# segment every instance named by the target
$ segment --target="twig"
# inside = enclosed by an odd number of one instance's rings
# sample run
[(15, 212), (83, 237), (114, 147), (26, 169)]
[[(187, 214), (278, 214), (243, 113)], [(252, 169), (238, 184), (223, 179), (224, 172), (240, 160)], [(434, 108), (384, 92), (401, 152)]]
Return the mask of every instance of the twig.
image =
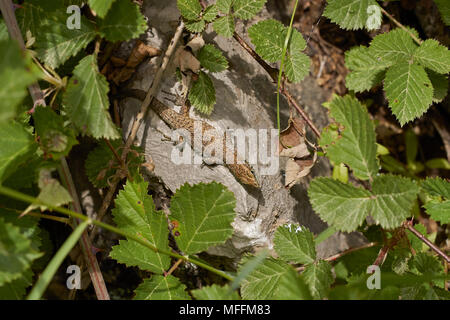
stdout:
[[(269, 65), (246, 43), (244, 39), (243, 39), (235, 32), (233, 36), (236, 41), (240, 44), (242, 48), (248, 52), (256, 61), (267, 72), (274, 82), (277, 82), (277, 79), (279, 71), (277, 68), (274, 68)], [(310, 127), (316, 136), (320, 139), (320, 132), (315, 126), (309, 117), (292, 96), (284, 85), (280, 90), (280, 93), (284, 95), (288, 101), (288, 103), (298, 111), (302, 117)]]
[[(87, 231), (85, 230), (81, 238), (81, 246), (85, 261), (88, 267), (89, 273), (95, 289), (98, 299), (103, 300), (109, 300), (109, 295), (105, 285), (103, 277), (99, 268), (98, 263), (94, 255)], [(11, 37), (17, 41), (23, 50), (25, 50), (24, 42), (13, 9), (13, 4), (11, 0), (0, 0), (0, 9)], [(66, 184), (70, 187), (69, 191), (73, 199), (77, 210), (81, 215), (82, 211), (78, 200), (78, 196), (65, 159), (64, 156), (61, 160), (61, 168), (62, 174), (66, 179)], [(45, 106), (44, 96), (38, 83), (34, 83), (28, 87), (34, 103), (33, 111), (38, 104)], [(73, 225), (75, 229), (81, 223), (78, 219), (73, 219)]]
[(172, 274), (183, 261), (182, 259), (178, 259), (175, 264), (171, 267), (167, 273), (164, 273), (165, 278), (166, 277)]
[(441, 257), (449, 264), (450, 262), (450, 258), (441, 250), (434, 244), (430, 241), (422, 234), (418, 231), (412, 226), (412, 220), (404, 222), (403, 226), (406, 228), (411, 232), (434, 251)]
[[(141, 106), (141, 108), (133, 123), (130, 135), (127, 139), (121, 158), (125, 161), (136, 136), (139, 128), (143, 121), (154, 96), (156, 93), (161, 81), (163, 74), (167, 67), (170, 59), (181, 36), (184, 29), (184, 22), (181, 20), (163, 58), (161, 65), (157, 72), (148, 92)], [(112, 180), (110, 186), (97, 216), (97, 220), (101, 220), (109, 207), (112, 200), (118, 184), (121, 179), (121, 174), (116, 174)], [(93, 235), (95, 234), (93, 229)]]
[(380, 7), (381, 8), (381, 12), (386, 16), (396, 25), (408, 33), (411, 37), (417, 44), (421, 45), (423, 41), (418, 38), (409, 30), (402, 24), (386, 11), (384, 8)]

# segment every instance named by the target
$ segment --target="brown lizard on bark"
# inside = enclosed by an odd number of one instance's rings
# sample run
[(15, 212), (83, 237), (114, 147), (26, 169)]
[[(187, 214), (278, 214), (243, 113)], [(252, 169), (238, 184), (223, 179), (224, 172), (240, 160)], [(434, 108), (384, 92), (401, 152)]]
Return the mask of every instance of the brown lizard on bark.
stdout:
[[(167, 106), (155, 98), (154, 97), (149, 107), (172, 129), (186, 129), (190, 134), (192, 143), (195, 139), (194, 134), (194, 123), (201, 120), (195, 120), (189, 117), (188, 114), (181, 114)], [(222, 144), (223, 156), (223, 162), (238, 181), (244, 184), (259, 188), (259, 185), (254, 174), (250, 166), (247, 162), (242, 163), (238, 163), (238, 155), (236, 150), (230, 150), (224, 140), (218, 142)], [(211, 137), (212, 136), (210, 141), (201, 141), (204, 148), (216, 142), (214, 136), (219, 131), (205, 121), (201, 121), (202, 125), (202, 138), (207, 131)], [(126, 89), (121, 96), (125, 97), (132, 97), (142, 101), (145, 99), (146, 94), (143, 90), (135, 89)], [(233, 163), (226, 163), (226, 154), (232, 154), (234, 159)], [(194, 149), (194, 146), (190, 146)]]

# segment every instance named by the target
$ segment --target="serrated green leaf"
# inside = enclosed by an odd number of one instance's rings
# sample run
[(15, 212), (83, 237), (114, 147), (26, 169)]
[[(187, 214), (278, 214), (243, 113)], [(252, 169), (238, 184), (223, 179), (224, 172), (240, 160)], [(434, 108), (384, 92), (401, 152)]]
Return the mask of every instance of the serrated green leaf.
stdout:
[(298, 83), (301, 81), (309, 74), (311, 62), (310, 58), (307, 55), (300, 52), (294, 53), (289, 53), (286, 57), (285, 73), (291, 83)]
[(343, 97), (335, 97), (330, 104), (330, 109), (331, 115), (343, 129), (339, 138), (327, 146), (321, 140), (320, 144), (326, 147), (326, 152), (328, 158), (335, 163), (345, 163), (352, 169), (355, 176), (360, 179), (365, 180), (372, 178), (378, 173), (378, 165), (376, 155), (377, 145), (376, 147), (375, 129), (366, 109), (356, 98), (347, 95)]
[(249, 19), (256, 15), (259, 11), (261, 11), (265, 4), (267, 0), (234, 0), (233, 4), (234, 14), (237, 17), (243, 19)]
[(98, 24), (100, 34), (108, 40), (113, 42), (129, 40), (138, 37), (147, 30), (147, 24), (137, 5), (129, 1), (115, 1), (112, 5), (105, 18), (100, 20)]
[[(407, 234), (408, 239), (411, 244), (411, 247), (417, 252), (421, 252), (429, 249), (429, 247), (425, 245), (422, 241), (409, 231)], [(426, 237), (427, 236), (427, 232), (426, 227), (422, 224), (417, 224), (412, 227), (414, 228), (424, 236)]]
[(222, 286), (216, 284), (212, 284), (214, 285), (204, 287), (200, 289), (193, 290), (192, 293), (196, 300), (241, 300), (238, 294), (235, 290), (231, 293), (228, 291), (230, 290), (228, 285)]
[(437, 6), (442, 18), (442, 21), (448, 26), (450, 26), (450, 3), (446, 0), (434, 0)]
[(313, 235), (306, 227), (297, 225), (288, 224), (283, 226), (278, 227), (275, 233), (273, 242), (274, 244), (275, 250), (280, 258), (286, 261), (305, 264), (314, 262), (316, 255), (314, 240)]
[(134, 300), (190, 300), (189, 296), (186, 292), (186, 286), (180, 282), (177, 278), (171, 275), (166, 277), (158, 275), (154, 275), (149, 279), (145, 279), (138, 287), (135, 291), (135, 295)]
[(425, 204), (424, 207), (426, 209), (426, 213), (430, 215), (432, 219), (441, 223), (442, 224), (446, 224), (450, 223), (450, 200), (446, 200), (442, 202), (441, 202), (433, 200)]
[(0, 184), (14, 172), (18, 165), (22, 164), (30, 158), (36, 149), (36, 145), (34, 142), (33, 136), (21, 125), (15, 122), (0, 125)]
[(383, 79), (385, 74), (385, 69), (391, 64), (383, 64), (378, 61), (369, 48), (362, 46), (357, 47), (345, 52), (345, 62), (347, 67), (350, 71), (346, 77), (346, 85), (349, 90), (353, 90), (356, 92), (360, 92), (368, 90), (377, 85), (380, 84)]
[(215, 89), (212, 81), (208, 75), (202, 71), (200, 71), (198, 79), (193, 84), (188, 96), (192, 106), (198, 111), (207, 115), (211, 114), (212, 111), (216, 102)]
[[(404, 30), (399, 28), (376, 36), (370, 44), (370, 49), (375, 58), (383, 65), (394, 64), (400, 62), (406, 62), (411, 60), (418, 46), (414, 42), (410, 35)], [(416, 30), (410, 29), (408, 30), (412, 33), (417, 34)]]
[[(72, 197), (66, 189), (62, 186), (58, 180), (52, 177), (52, 169), (41, 168), (39, 172), (38, 184), (40, 191), (37, 197), (39, 200), (47, 204), (57, 207), (67, 204), (73, 201)], [(40, 208), (42, 212), (48, 208), (45, 206), (31, 204), (27, 209), (26, 212), (33, 210), (35, 208)]]
[(367, 24), (369, 18), (368, 11), (368, 7), (373, 6), (380, 8), (375, 0), (328, 0), (328, 4), (323, 13), (323, 15), (330, 19), (333, 22), (337, 23), (342, 28), (348, 30), (354, 30), (361, 29), (365, 27), (368, 29)]
[(99, 73), (95, 55), (89, 55), (82, 59), (74, 70), (72, 78), (70, 80), (63, 98), (65, 109), (68, 116), (77, 127), (84, 133), (91, 135), (96, 138), (118, 139), (120, 136), (114, 124), (108, 111), (109, 107), (109, 102), (108, 95), (109, 87), (108, 83), (103, 75)]
[(375, 220), (379, 224), (386, 229), (392, 229), (401, 225), (404, 220), (411, 215), (411, 209), (419, 191), (419, 188), (415, 182), (410, 179), (401, 176), (385, 175), (376, 176), (372, 185), (372, 192), (374, 196), (375, 206), (370, 214)]
[(81, 16), (80, 24), (80, 28), (70, 29), (67, 26), (67, 16), (63, 13), (55, 13), (41, 21), (39, 32), (36, 35), (36, 39), (37, 55), (39, 59), (49, 66), (54, 69), (63, 64), (71, 57), (74, 56), (88, 45), (96, 36), (96, 31), (93, 24), (85, 18)]
[(3, 284), (0, 288), (0, 300), (23, 300), (26, 294), (28, 288), (32, 283), (33, 271), (29, 268), (24, 271), (20, 277), (8, 283)]
[(231, 224), (235, 217), (234, 211), (236, 202), (233, 193), (221, 184), (214, 182), (207, 184), (200, 183), (193, 186), (185, 184), (178, 189), (172, 198), (171, 203), (171, 211), (170, 220), (177, 221), (178, 227), (174, 231), (175, 239), (181, 251), (187, 254), (194, 254), (205, 250), (212, 246), (223, 243), (232, 235), (233, 231)]
[(27, 86), (37, 80), (38, 75), (34, 68), (31, 68), (31, 61), (29, 56), (24, 54), (15, 41), (11, 40), (7, 40), (3, 41), (0, 41), (0, 124), (8, 122), (16, 116), (19, 103), (27, 96)]
[(234, 1), (235, 0), (217, 0), (216, 5), (220, 12), (224, 13), (222, 14), (227, 14), (230, 12), (232, 5)]
[(447, 181), (439, 177), (435, 177), (437, 178), (427, 178), (421, 185), (422, 188), (428, 193), (433, 196), (441, 196), (447, 199), (450, 199), (450, 182)]
[(198, 53), (197, 57), (203, 67), (207, 68), (211, 72), (220, 72), (226, 70), (228, 67), (228, 62), (222, 54), (222, 52), (213, 45), (209, 44), (203, 46)]
[(36, 133), (39, 137), (39, 141), (41, 148), (45, 154), (50, 155), (56, 160), (63, 156), (67, 156), (74, 145), (78, 144), (75, 133), (71, 128), (64, 126), (64, 119), (55, 113), (51, 108), (45, 107), (37, 107), (33, 115), (33, 117)]
[(438, 103), (440, 102), (447, 96), (449, 84), (447, 76), (442, 74), (439, 74), (431, 70), (427, 69), (426, 70), (427, 74), (432, 84), (433, 88), (433, 102)]
[(439, 42), (433, 39), (426, 39), (414, 53), (414, 61), (415, 61), (423, 66), (441, 74), (446, 74), (450, 72), (450, 51), (445, 47), (439, 44)]
[[(150, 243), (156, 247), (163, 250), (169, 251), (168, 242), (168, 227), (165, 215), (161, 212), (156, 210), (151, 196), (148, 195), (148, 183), (138, 176), (133, 182), (128, 181), (122, 191), (120, 191), (115, 201), (115, 207), (112, 211), (114, 220), (119, 228), (131, 234), (137, 234), (144, 238)], [(170, 257), (153, 251), (134, 241), (130, 240), (121, 240), (118, 245), (113, 247), (110, 255), (119, 262), (131, 266), (137, 266), (142, 269), (157, 273), (163, 273), (170, 265)]]
[(242, 298), (248, 300), (267, 300), (273, 298), (279, 284), (280, 278), (289, 271), (290, 266), (286, 263), (280, 260), (269, 258), (264, 260), (263, 264), (259, 265), (247, 278), (242, 281), (241, 292)]
[(177, 0), (177, 6), (180, 12), (183, 17), (184, 18), (188, 20), (196, 20), (200, 18), (200, 14), (202, 10), (202, 8), (198, 0)]
[(222, 36), (229, 38), (233, 36), (235, 29), (235, 24), (233, 16), (229, 15), (229, 16), (220, 17), (213, 22), (213, 28), (216, 33)]
[(291, 267), (289, 267), (288, 271), (281, 276), (277, 287), (273, 297), (276, 300), (311, 300), (312, 298), (309, 289), (304, 280), (304, 278), (300, 277), (295, 269)]
[(316, 299), (323, 299), (326, 295), (328, 290), (333, 282), (333, 276), (331, 271), (332, 267), (329, 263), (323, 260), (320, 260), (316, 262), (307, 266), (305, 270), (301, 275), (305, 282), (307, 284), (312, 295)]
[(205, 21), (204, 20), (200, 20), (198, 21), (187, 21), (185, 22), (185, 26), (187, 30), (193, 33), (198, 33), (203, 31), (206, 25)]
[(0, 286), (18, 279), (22, 277), (23, 273), (30, 268), (32, 262), (41, 256), (41, 254), (31, 248), (31, 241), (21, 234), (19, 228), (10, 223), (6, 223), (2, 217), (0, 217)]
[(373, 208), (373, 204), (370, 200), (370, 192), (364, 189), (355, 187), (351, 185), (342, 183), (342, 182), (328, 178), (317, 178), (312, 181), (308, 190), (310, 201), (315, 212), (319, 214), (320, 218), (337, 229), (343, 231), (352, 231), (361, 225), (371, 208)]
[(110, 9), (112, 5), (116, 0), (89, 0), (88, 3), (91, 9), (96, 12), (96, 13), (100, 18), (104, 18)]
[(417, 270), (420, 274), (440, 274), (444, 272), (444, 270), (443, 266), (437, 258), (437, 257), (430, 254), (431, 253), (423, 252), (418, 252), (414, 257), (413, 261), (413, 265)]
[(218, 5), (209, 5), (204, 11), (202, 15), (202, 19), (207, 22), (211, 22), (216, 19), (217, 15), (219, 14), (219, 10), (217, 6)]
[(283, 49), (285, 37), (284, 31), (286, 29), (284, 25), (278, 21), (273, 19), (265, 20), (253, 25), (249, 28), (248, 33), (250, 38), (252, 42), (255, 46), (255, 51), (265, 60), (269, 62), (276, 62), (281, 60)]
[(426, 73), (423, 67), (416, 64), (411, 64), (407, 62), (401, 62), (388, 69), (384, 83), (384, 87), (390, 108), (402, 126), (420, 116), (429, 108), (433, 101), (433, 88), (431, 82)]

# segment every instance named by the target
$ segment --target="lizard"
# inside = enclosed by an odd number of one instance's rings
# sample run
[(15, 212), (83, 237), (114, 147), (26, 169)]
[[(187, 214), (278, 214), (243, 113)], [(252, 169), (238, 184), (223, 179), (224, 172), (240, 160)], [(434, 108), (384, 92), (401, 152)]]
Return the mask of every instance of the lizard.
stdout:
[[(172, 130), (181, 129), (185, 129), (190, 133), (192, 142), (195, 138), (194, 131), (194, 124), (196, 120), (190, 118), (187, 112), (179, 113), (174, 110), (155, 98), (153, 98), (150, 107)], [(238, 163), (238, 155), (236, 150), (230, 150), (224, 141), (218, 143), (222, 143), (222, 147), (223, 163), (240, 183), (254, 187), (259, 188), (258, 182), (249, 164), (245, 161), (242, 163)], [(209, 146), (213, 143), (217, 143), (215, 139), (216, 133), (219, 134), (218, 130), (208, 123), (202, 120), (202, 138), (207, 131), (212, 137), (210, 141), (201, 141), (203, 147)], [(125, 89), (121, 96), (126, 97), (131, 97), (143, 101), (146, 95), (145, 91), (137, 89)], [(226, 163), (226, 155), (231, 153), (233, 155), (234, 159), (233, 163)], [(190, 146), (194, 149), (194, 146)]]

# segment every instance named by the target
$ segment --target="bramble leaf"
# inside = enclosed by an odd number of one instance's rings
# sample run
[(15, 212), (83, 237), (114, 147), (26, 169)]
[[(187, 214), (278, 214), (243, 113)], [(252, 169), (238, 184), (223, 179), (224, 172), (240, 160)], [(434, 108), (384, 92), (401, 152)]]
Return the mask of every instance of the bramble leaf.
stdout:
[(206, 44), (206, 45), (202, 47), (198, 53), (197, 57), (203, 67), (207, 68), (211, 72), (220, 72), (226, 70), (228, 67), (228, 62), (220, 50), (215, 47), (215, 46), (210, 44)]
[(427, 214), (429, 214), (434, 220), (439, 222), (442, 224), (446, 224), (450, 223), (450, 200), (446, 200), (442, 202), (436, 201), (437, 200), (432, 200), (425, 204), (424, 207), (426, 210)]
[(185, 22), (185, 26), (187, 30), (193, 33), (198, 33), (204, 30), (204, 29), (206, 25), (205, 20), (200, 20), (198, 21), (187, 21)]
[(437, 6), (442, 18), (442, 21), (448, 26), (450, 26), (450, 3), (446, 0), (434, 0), (434, 1)]
[(204, 11), (202, 17), (203, 20), (207, 22), (211, 22), (214, 21), (219, 13), (219, 9), (218, 9), (217, 5), (209, 5)]
[(129, 1), (123, 1), (119, 0), (114, 2), (104, 19), (101, 19), (98, 24), (100, 34), (108, 40), (113, 42), (129, 40), (138, 37), (147, 30), (147, 24), (137, 5)]
[(396, 64), (388, 69), (384, 83), (384, 87), (390, 108), (402, 126), (420, 116), (429, 108), (433, 101), (433, 88), (425, 70), (422, 66), (415, 64), (411, 64), (407, 62), (401, 62)]
[[(425, 204), (424, 207), (426, 211), (433, 219), (442, 223), (443, 224), (450, 223), (450, 183), (447, 181), (438, 177), (434, 178), (429, 178), (424, 181), (421, 186), (426, 192), (432, 196), (436, 197), (436, 199), (433, 199)], [(443, 201), (439, 198), (442, 197)]]
[(433, 39), (426, 39), (414, 53), (414, 60), (423, 66), (441, 74), (446, 74), (450, 72), (450, 51), (445, 47), (439, 44), (439, 42)]
[(224, 13), (222, 14), (227, 14), (230, 12), (231, 8), (232, 5), (234, 0), (217, 0), (216, 5), (220, 12)]
[[(114, 220), (119, 228), (131, 234), (137, 234), (159, 249), (169, 251), (168, 242), (168, 227), (165, 215), (160, 211), (156, 211), (152, 198), (148, 193), (148, 183), (138, 176), (133, 182), (128, 181), (122, 191), (120, 191), (115, 201), (115, 207), (112, 211)], [(155, 252), (132, 240), (120, 240), (119, 245), (114, 246), (110, 254), (112, 258), (129, 266), (137, 266), (141, 269), (161, 274), (170, 267), (170, 257), (166, 255)]]
[(235, 24), (233, 16), (229, 15), (229, 16), (220, 17), (213, 22), (213, 28), (216, 33), (222, 36), (229, 38), (233, 36), (235, 29)]
[(314, 262), (316, 255), (313, 234), (305, 227), (301, 227), (298, 225), (293, 225), (290, 224), (278, 227), (275, 233), (273, 242), (274, 244), (275, 250), (280, 258), (289, 262), (306, 264)]
[(165, 276), (158, 275), (154, 275), (149, 279), (145, 279), (138, 287), (135, 291), (136, 295), (135, 294), (134, 300), (190, 300), (189, 295), (185, 292), (186, 286), (180, 282), (177, 278), (171, 275)]
[(268, 258), (254, 270), (250, 274), (247, 278), (242, 281), (241, 292), (242, 298), (248, 300), (267, 300), (273, 298), (279, 284), (281, 277), (289, 271), (291, 267), (285, 262), (272, 258)]
[(229, 292), (229, 285), (221, 286), (216, 284), (212, 284), (214, 285), (204, 287), (200, 289), (193, 290), (192, 293), (194, 297), (198, 300), (241, 300), (237, 292), (238, 291)]
[(109, 90), (109, 86), (104, 76), (99, 73), (95, 55), (88, 55), (80, 61), (74, 70), (73, 75), (69, 82), (67, 89), (63, 98), (65, 109), (68, 116), (77, 127), (84, 133), (91, 135), (96, 138), (118, 139), (120, 136), (114, 124), (108, 111), (109, 107), (109, 100), (107, 95)]
[(378, 165), (376, 155), (377, 145), (376, 147), (375, 129), (366, 109), (356, 98), (347, 95), (343, 97), (336, 96), (329, 104), (331, 115), (340, 126), (342, 126), (340, 137), (328, 145), (324, 145), (323, 139), (320, 144), (326, 148), (326, 154), (329, 159), (335, 163), (345, 163), (352, 169), (355, 176), (360, 179), (365, 180), (372, 178), (378, 173)]
[(305, 282), (304, 277), (299, 276), (298, 272), (292, 267), (289, 267), (286, 273), (283, 274), (280, 278), (274, 294), (273, 299), (280, 300), (313, 300), (309, 289)]
[[(399, 62), (406, 62), (410, 60), (418, 47), (414, 42), (410, 35), (403, 29), (398, 28), (391, 31), (376, 36), (370, 44), (370, 50), (377, 60), (383, 65), (391, 64), (392, 65)], [(410, 29), (408, 30), (412, 33), (417, 34), (416, 30)]]
[(173, 230), (175, 239), (181, 251), (187, 254), (194, 254), (205, 250), (212, 246), (223, 243), (232, 235), (233, 231), (231, 224), (235, 217), (235, 199), (233, 193), (229, 191), (226, 187), (218, 183), (215, 182), (207, 184), (200, 183), (193, 186), (186, 184), (180, 187), (173, 196), (171, 202), (171, 212), (170, 219), (176, 222), (177, 227)]
[(450, 182), (447, 181), (439, 177), (435, 177), (437, 178), (429, 178), (424, 181), (421, 186), (426, 192), (433, 196), (441, 196), (447, 199), (450, 199)]
[(202, 8), (198, 0), (177, 0), (177, 6), (182, 16), (187, 20), (196, 20), (200, 18), (200, 14), (202, 10)]
[[(381, 14), (381, 11), (379, 5), (375, 0), (328, 0), (328, 3), (323, 13), (323, 15), (330, 19), (333, 22), (339, 24), (340, 27), (347, 30), (355, 30), (365, 28), (369, 30), (374, 28), (368, 24), (370, 10), (368, 7), (375, 6)], [(373, 14), (378, 12), (374, 12)]]
[(243, 19), (249, 19), (256, 15), (259, 11), (261, 11), (265, 4), (267, 0), (234, 0), (233, 4), (234, 14), (237, 17)]
[(215, 89), (212, 81), (208, 75), (202, 71), (199, 74), (198, 80), (194, 82), (191, 89), (189, 93), (189, 100), (194, 108), (200, 112), (209, 115), (213, 110), (216, 100), (215, 93)]
[(112, 5), (116, 0), (89, 0), (88, 2), (90, 7), (100, 18), (104, 18), (110, 9)]
[(307, 265), (305, 271), (301, 275), (301, 276), (307, 284), (312, 295), (316, 299), (321, 299), (326, 296), (327, 292), (334, 280), (333, 278), (331, 265), (327, 262), (323, 260), (320, 260), (308, 266)]

